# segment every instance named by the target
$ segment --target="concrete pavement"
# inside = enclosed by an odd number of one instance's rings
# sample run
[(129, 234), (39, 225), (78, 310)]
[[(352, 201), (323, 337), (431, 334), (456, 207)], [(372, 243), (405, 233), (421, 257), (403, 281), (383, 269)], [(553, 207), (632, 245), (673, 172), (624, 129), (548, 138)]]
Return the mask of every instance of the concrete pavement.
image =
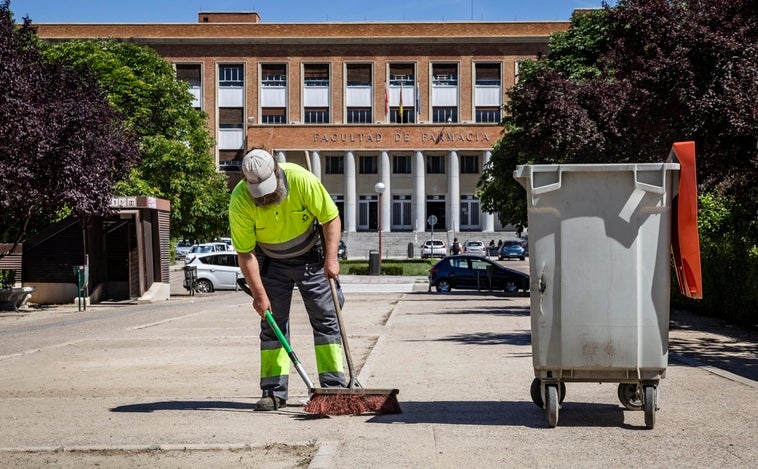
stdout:
[[(92, 306), (85, 313), (68, 306), (0, 318), (0, 467), (312, 467), (588, 467), (744, 467), (753, 465), (758, 456), (757, 381), (747, 378), (756, 365), (755, 333), (733, 338), (725, 331), (699, 330), (702, 325), (686, 314), (674, 314), (671, 333), (672, 359), (660, 388), (661, 402), (654, 430), (645, 430), (643, 412), (626, 411), (617, 400), (615, 383), (569, 383), (556, 429), (547, 428), (544, 412), (531, 402), (529, 391), (532, 375), (528, 297), (476, 292), (428, 293), (426, 282), (387, 283), (390, 279), (377, 280), (373, 291), (355, 279), (344, 278), (346, 323), (361, 384), (368, 388), (398, 388), (402, 414), (321, 417), (304, 414), (298, 402), (307, 399), (306, 389), (293, 369), (288, 407), (276, 412), (253, 412), (258, 396), (258, 324), (243, 293), (226, 292), (194, 297), (179, 295), (162, 305)], [(295, 293), (292, 314), (292, 344), (310, 375), (315, 376), (312, 340), (301, 300)]]

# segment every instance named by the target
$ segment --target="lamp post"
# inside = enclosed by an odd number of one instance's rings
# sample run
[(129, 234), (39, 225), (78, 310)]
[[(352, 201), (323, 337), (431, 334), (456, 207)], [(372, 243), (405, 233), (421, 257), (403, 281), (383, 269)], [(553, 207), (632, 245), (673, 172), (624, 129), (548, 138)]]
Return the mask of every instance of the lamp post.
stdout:
[(375, 192), (378, 194), (378, 219), (379, 253), (379, 272), (381, 273), (382, 247), (382, 195), (386, 188), (385, 184), (381, 182), (377, 182), (374, 187)]

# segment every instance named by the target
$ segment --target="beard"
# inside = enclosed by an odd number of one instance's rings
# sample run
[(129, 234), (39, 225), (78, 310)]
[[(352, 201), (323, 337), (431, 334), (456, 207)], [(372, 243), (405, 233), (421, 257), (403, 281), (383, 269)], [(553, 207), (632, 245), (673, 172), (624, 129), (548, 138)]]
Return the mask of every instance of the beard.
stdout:
[(288, 193), (287, 189), (284, 184), (282, 184), (280, 180), (275, 191), (262, 197), (252, 199), (255, 205), (259, 207), (267, 207), (279, 204), (287, 197)]

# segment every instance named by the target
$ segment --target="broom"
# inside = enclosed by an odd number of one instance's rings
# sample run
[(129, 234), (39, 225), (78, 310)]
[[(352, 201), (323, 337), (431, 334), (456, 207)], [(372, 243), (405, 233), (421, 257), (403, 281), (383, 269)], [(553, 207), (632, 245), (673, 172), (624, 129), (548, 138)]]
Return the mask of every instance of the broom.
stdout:
[[(304, 407), (304, 412), (325, 415), (355, 415), (370, 412), (386, 414), (396, 414), (402, 412), (396, 397), (398, 390), (366, 390), (362, 388), (355, 378), (352, 363), (352, 359), (342, 326), (341, 313), (334, 285), (334, 280), (330, 279), (336, 309), (348, 365), (350, 380), (348, 388), (315, 388), (294, 352), (270, 312), (266, 311), (265, 318), (285, 350), (299, 375), (306, 385), (310, 394), (309, 398)], [(245, 283), (244, 278), (239, 278), (237, 284), (244, 292), (252, 296), (249, 286)]]
[(335, 415), (355, 415), (365, 413), (398, 414), (402, 412), (397, 397), (398, 389), (366, 389), (361, 386), (355, 375), (352, 358), (347, 337), (343, 323), (341, 309), (335, 286), (335, 279), (329, 278), (330, 287), (341, 336), (350, 379), (347, 388), (328, 388), (315, 390), (304, 408), (305, 412), (318, 414)]

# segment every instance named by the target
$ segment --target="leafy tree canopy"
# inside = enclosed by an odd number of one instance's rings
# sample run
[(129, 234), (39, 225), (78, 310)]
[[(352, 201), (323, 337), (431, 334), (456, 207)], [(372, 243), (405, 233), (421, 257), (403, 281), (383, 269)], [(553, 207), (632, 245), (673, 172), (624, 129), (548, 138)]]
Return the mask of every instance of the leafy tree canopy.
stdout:
[(139, 158), (136, 141), (124, 126), (120, 115), (109, 104), (92, 73), (85, 68), (74, 69), (61, 60), (43, 55), (29, 19), (25, 18), (22, 25), (17, 25), (9, 8), (10, 0), (4, 0), (0, 5), (0, 129), (0, 240), (12, 243), (22, 242), (27, 236), (64, 214), (71, 214), (81, 217), (109, 214), (113, 186), (125, 177)]
[(191, 107), (192, 100), (187, 84), (177, 79), (171, 64), (158, 55), (154, 50), (131, 43), (112, 40), (92, 41), (72, 41), (50, 44), (46, 53), (51, 58), (68, 60), (80, 67), (89, 67), (94, 70), (112, 105), (125, 116), (127, 127), (139, 136), (141, 163), (131, 171), (129, 179), (116, 185), (116, 193), (123, 195), (150, 195), (171, 201), (171, 237), (195, 240), (211, 239), (228, 233), (227, 209), (228, 195), (225, 176), (217, 172), (211, 150), (213, 145), (204, 114)]
[(758, 213), (758, 100), (758, 5), (752, 0), (698, 0), (675, 2), (668, 0), (620, 0), (617, 6), (575, 15), (568, 31), (551, 38), (551, 53), (522, 68), (518, 84), (509, 92), (504, 121), (505, 135), (495, 146), (491, 160), (480, 182), (480, 195), (485, 209), (498, 213), (504, 222), (524, 223), (526, 219), (524, 190), (510, 176), (517, 165), (532, 163), (591, 163), (663, 161), (674, 141), (695, 140), (698, 154), (698, 177), (704, 188), (718, 191), (736, 201), (746, 213)]

